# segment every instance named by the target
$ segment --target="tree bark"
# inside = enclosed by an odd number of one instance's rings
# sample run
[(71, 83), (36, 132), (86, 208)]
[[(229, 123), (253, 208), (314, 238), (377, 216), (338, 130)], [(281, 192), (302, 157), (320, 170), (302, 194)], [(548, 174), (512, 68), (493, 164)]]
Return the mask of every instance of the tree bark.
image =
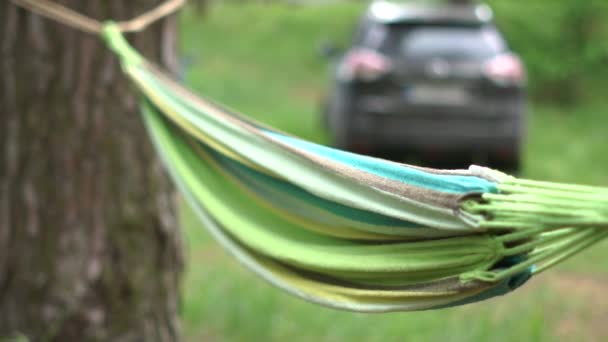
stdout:
[[(174, 193), (148, 140), (138, 113), (137, 96), (121, 73), (116, 59), (103, 45), (99, 37), (85, 34), (17, 8), (7, 0), (0, 3), (0, 340), (8, 336), (24, 336), (33, 341), (174, 341), (181, 339), (177, 315), (179, 281), (183, 263), (180, 236), (174, 210)], [(153, 25), (144, 32), (132, 36), (135, 46), (148, 58), (174, 71), (176, 66), (175, 17)], [(60, 0), (64, 5), (98, 19), (126, 20), (156, 6), (161, 0)]]

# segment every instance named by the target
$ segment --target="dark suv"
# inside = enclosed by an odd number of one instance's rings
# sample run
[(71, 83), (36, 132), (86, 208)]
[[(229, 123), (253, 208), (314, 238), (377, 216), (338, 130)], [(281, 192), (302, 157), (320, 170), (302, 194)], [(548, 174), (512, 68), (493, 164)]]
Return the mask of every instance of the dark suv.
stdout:
[(526, 111), (525, 70), (519, 57), (509, 49), (502, 36), (493, 23), (491, 9), (485, 5), (422, 5), (393, 3), (386, 1), (374, 1), (360, 22), (351, 48), (342, 55), (335, 68), (333, 86), (325, 107), (325, 119), (332, 133), (337, 147), (359, 153), (382, 154), (387, 151), (409, 151), (462, 156), (467, 155), (477, 162), (501, 169), (518, 171)]

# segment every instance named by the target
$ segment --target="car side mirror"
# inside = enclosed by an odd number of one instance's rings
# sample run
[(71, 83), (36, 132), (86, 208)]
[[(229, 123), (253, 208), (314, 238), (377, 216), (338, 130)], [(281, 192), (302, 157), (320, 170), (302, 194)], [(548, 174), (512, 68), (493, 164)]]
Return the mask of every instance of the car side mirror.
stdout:
[(318, 46), (318, 52), (320, 56), (326, 59), (332, 59), (338, 56), (342, 53), (342, 48), (338, 47), (336, 43), (331, 40), (327, 39), (322, 41), (321, 41)]

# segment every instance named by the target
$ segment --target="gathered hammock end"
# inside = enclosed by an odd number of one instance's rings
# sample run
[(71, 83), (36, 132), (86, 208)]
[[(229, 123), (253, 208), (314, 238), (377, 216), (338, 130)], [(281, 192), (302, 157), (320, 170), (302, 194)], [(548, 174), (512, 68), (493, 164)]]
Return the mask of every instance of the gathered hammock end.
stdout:
[(377, 312), (434, 309), (466, 304), (505, 294), (519, 287), (533, 276), (605, 238), (608, 234), (608, 189), (522, 180), (477, 165), (465, 170), (438, 170), (407, 165), (341, 151), (302, 140), (238, 115), (189, 91), (149, 63), (128, 44), (115, 24), (107, 22), (101, 35), (120, 59), (124, 71), (143, 95), (141, 112), (150, 136), (170, 175), (201, 221), (218, 242), (247, 267), (275, 286), (309, 301), (336, 308), (364, 312)]

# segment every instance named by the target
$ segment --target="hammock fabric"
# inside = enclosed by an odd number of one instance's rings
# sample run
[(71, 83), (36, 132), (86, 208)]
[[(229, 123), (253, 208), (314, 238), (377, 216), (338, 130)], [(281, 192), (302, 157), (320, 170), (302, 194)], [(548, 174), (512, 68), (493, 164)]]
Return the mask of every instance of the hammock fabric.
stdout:
[(102, 36), (120, 59), (125, 73), (143, 94), (142, 113), (150, 135), (170, 175), (211, 234), (243, 264), (274, 285), (309, 301), (336, 308), (365, 312), (432, 309), (465, 304), (508, 293), (523, 284), (532, 276), (606, 237), (608, 232), (608, 189), (519, 180), (494, 170), (473, 166), (466, 170), (444, 171), (411, 166), (344, 152), (304, 141), (234, 114), (209, 101), (194, 95), (147, 62), (126, 42), (115, 24), (107, 23)]

